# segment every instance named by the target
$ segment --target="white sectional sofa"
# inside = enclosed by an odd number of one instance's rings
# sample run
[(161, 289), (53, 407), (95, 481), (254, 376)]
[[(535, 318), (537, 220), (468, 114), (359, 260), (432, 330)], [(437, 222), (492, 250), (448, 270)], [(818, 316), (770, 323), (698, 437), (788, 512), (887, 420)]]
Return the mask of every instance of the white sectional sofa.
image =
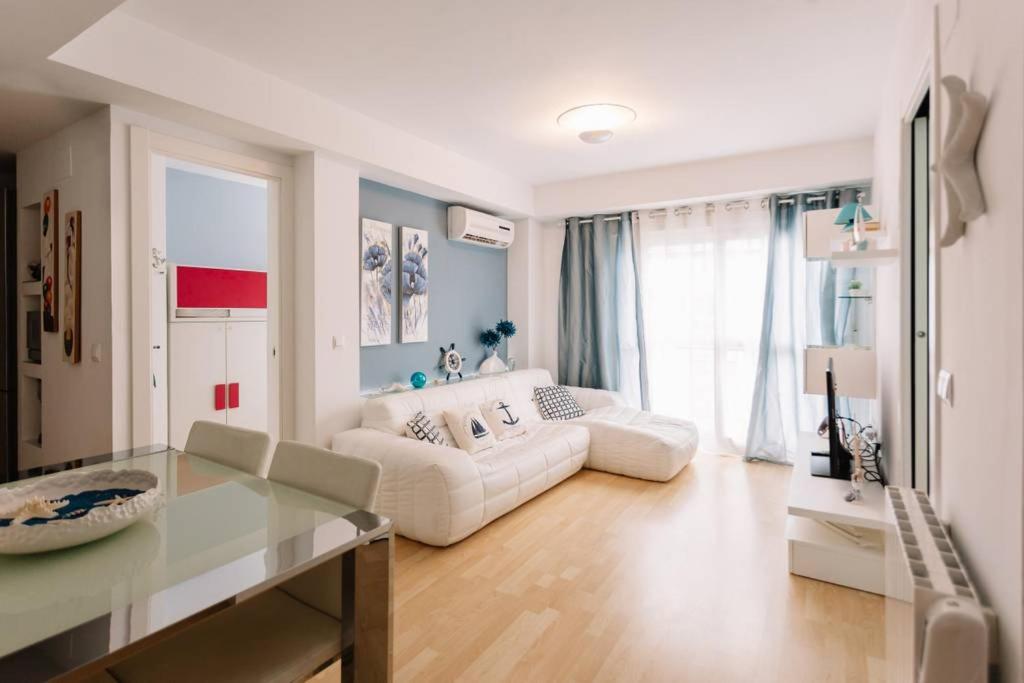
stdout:
[[(670, 480), (690, 461), (697, 447), (697, 431), (691, 423), (650, 414), (627, 406), (616, 392), (569, 387), (587, 415), (578, 419), (559, 422), (543, 421), (533, 401), (533, 388), (554, 384), (547, 370), (525, 370), (373, 398), (364, 404), (362, 427), (335, 434), (332, 444), (334, 451), (380, 461), (384, 471), (375, 511), (392, 519), (398, 534), (432, 545), (445, 546), (461, 540), (501, 516), (586, 467), (658, 481)], [(498, 400), (513, 402), (521, 409), (527, 432), (472, 455), (454, 446), (455, 442), (445, 427), (443, 411)], [(448, 446), (435, 445), (405, 437), (405, 423), (422, 410), (444, 432)]]

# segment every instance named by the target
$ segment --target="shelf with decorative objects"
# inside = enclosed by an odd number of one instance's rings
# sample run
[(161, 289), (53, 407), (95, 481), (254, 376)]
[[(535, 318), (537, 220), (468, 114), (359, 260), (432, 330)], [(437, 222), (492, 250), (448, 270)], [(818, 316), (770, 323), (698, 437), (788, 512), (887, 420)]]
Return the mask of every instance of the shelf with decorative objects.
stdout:
[(838, 268), (871, 267), (889, 265), (896, 262), (898, 255), (898, 249), (886, 249), (872, 248), (859, 251), (833, 251), (829, 259), (833, 266)]
[(810, 211), (804, 213), (805, 258), (810, 262), (826, 262), (836, 270), (832, 281), (836, 324), (834, 339), (822, 334), (825, 344), (804, 348), (804, 393), (827, 397), (828, 415), (819, 428), (819, 435), (802, 434), (791, 482), (786, 530), (791, 573), (875, 593), (885, 594), (883, 533), (889, 526), (882, 502), (885, 476), (877, 434), (872, 426), (858, 422), (845, 400), (874, 400), (877, 396), (877, 361), (874, 346), (874, 272), (869, 269), (897, 262), (898, 250), (888, 247), (888, 233), (872, 216), (873, 209), (864, 205), (862, 196), (838, 209)]
[(856, 236), (863, 245), (859, 250), (849, 243), (855, 234), (842, 214), (844, 209), (849, 210), (849, 205), (843, 209), (827, 209), (804, 212), (804, 246), (805, 258), (809, 261), (830, 261), (835, 268), (874, 267), (896, 263), (899, 250), (883, 246), (890, 235), (881, 223), (870, 218), (874, 209), (870, 206), (862, 206), (863, 214), (869, 219), (862, 222)]
[(26, 281), (21, 283), (21, 295), (27, 297), (34, 297), (42, 295), (42, 291), (41, 282), (37, 280), (33, 281)]

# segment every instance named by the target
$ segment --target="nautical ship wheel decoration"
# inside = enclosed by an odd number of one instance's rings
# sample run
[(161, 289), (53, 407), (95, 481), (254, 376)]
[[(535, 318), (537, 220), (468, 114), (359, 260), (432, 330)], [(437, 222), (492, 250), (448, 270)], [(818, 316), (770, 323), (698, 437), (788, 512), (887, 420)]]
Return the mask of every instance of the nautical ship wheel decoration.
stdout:
[(442, 370), (446, 371), (446, 381), (450, 380), (451, 376), (454, 374), (458, 375), (459, 379), (462, 379), (462, 367), (464, 359), (459, 352), (455, 350), (455, 343), (451, 343), (449, 348), (440, 347), (441, 356), (439, 366)]

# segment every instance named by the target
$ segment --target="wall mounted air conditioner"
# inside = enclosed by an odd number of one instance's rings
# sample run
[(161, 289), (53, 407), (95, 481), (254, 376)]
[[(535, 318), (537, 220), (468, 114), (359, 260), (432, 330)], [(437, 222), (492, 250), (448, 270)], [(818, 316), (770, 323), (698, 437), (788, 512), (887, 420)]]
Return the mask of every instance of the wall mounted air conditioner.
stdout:
[(514, 239), (514, 224), (510, 221), (464, 207), (452, 206), (448, 208), (448, 236), (450, 240), (459, 241), (493, 248), (506, 249), (511, 245)]

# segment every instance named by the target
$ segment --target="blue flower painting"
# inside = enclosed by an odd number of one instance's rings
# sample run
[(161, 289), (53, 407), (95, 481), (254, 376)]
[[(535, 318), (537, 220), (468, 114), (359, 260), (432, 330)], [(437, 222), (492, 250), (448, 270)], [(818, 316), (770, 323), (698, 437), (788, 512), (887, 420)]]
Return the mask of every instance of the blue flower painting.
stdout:
[(392, 335), (392, 305), (395, 280), (391, 246), (393, 229), (391, 224), (363, 218), (362, 225), (361, 262), (361, 346), (389, 345)]
[(428, 297), (429, 289), (428, 266), (428, 231), (407, 227), (402, 227), (401, 292), (402, 304), (401, 343), (428, 341)]

